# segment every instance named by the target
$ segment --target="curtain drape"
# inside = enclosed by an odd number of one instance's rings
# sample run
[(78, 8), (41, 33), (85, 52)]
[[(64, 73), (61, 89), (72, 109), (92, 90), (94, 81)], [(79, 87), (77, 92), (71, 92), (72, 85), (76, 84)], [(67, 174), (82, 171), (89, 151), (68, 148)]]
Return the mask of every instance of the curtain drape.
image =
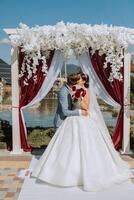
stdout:
[[(107, 92), (114, 100), (116, 102), (119, 104), (120, 104), (120, 111), (118, 117), (117, 122), (112, 138), (115, 147), (118, 151), (120, 149), (122, 144), (123, 130), (123, 111), (124, 113), (123, 107), (124, 109), (123, 102), (124, 101), (123, 98), (124, 94), (123, 91), (124, 85), (124, 81), (120, 81), (116, 79), (113, 80), (113, 82), (109, 82), (108, 79), (108, 78), (110, 74), (111, 69), (109, 64), (105, 70), (103, 67), (105, 60), (105, 55), (100, 56), (97, 50), (92, 56), (89, 49), (89, 53), (91, 60), (92, 65), (97, 75), (104, 87)], [(123, 69), (124, 69), (122, 66), (121, 71), (121, 72), (124, 78)]]
[[(37, 80), (35, 84), (32, 78), (29, 80), (29, 84), (26, 86), (24, 85), (24, 81), (23, 81), (25, 77), (21, 78), (19, 82), (20, 88), (20, 94), (19, 113), (19, 118), (20, 132), (21, 148), (25, 151), (31, 151), (32, 147), (28, 144), (27, 140), (27, 136), (25, 122), (22, 109), (23, 109), (32, 105), (38, 102), (43, 98), (45, 97), (45, 96), (49, 91), (53, 85), (53, 84), (59, 73), (63, 63), (60, 56), (61, 54), (61, 52), (57, 51), (52, 51), (48, 60), (47, 59), (48, 73), (46, 77), (45, 77), (42, 72), (41, 69), (42, 63), (40, 62), (36, 72), (37, 78)], [(19, 67), (20, 69), (23, 61), (24, 55), (24, 54), (21, 52), (19, 56)], [(52, 71), (54, 76), (52, 77)], [(57, 62), (58, 58), (60, 60)], [(56, 64), (60, 63), (59, 64), (59, 65)]]
[[(90, 52), (86, 52), (80, 56), (77, 56), (78, 60), (81, 65), (84, 72), (89, 75), (90, 79), (90, 93), (96, 93), (91, 96), (94, 96), (93, 101), (91, 101), (90, 107), (90, 111), (88, 111), (92, 113), (92, 115), (95, 115), (96, 120), (98, 120), (99, 125), (100, 123), (101, 130), (105, 133), (103, 134), (108, 135), (108, 131), (106, 126), (102, 115), (98, 104), (96, 99), (95, 94), (97, 95), (101, 98), (108, 104), (119, 109), (121, 108), (120, 104), (113, 99), (113, 98), (108, 92), (105, 88), (104, 86), (93, 67), (89, 53)], [(116, 141), (118, 140), (113, 141), (114, 145), (116, 149), (118, 149), (116, 145), (117, 144)], [(122, 138), (120, 138), (120, 143), (121, 145)], [(101, 71), (103, 67), (104, 66), (102, 66)], [(117, 122), (118, 124), (118, 121)]]

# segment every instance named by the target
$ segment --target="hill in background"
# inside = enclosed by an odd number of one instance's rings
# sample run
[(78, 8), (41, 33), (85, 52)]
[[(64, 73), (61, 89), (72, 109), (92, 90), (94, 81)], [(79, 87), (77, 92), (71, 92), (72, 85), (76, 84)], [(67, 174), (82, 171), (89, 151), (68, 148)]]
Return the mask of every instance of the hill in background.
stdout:
[(1, 59), (0, 60), (0, 78), (3, 78), (6, 82), (7, 84), (11, 84), (11, 66), (6, 63), (6, 62)]

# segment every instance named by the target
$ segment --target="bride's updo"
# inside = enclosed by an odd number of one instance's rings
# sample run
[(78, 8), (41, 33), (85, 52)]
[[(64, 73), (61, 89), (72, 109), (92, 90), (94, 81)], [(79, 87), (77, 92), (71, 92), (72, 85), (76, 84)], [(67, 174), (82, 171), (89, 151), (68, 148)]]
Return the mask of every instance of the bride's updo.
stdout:
[(86, 74), (82, 73), (81, 76), (82, 80), (86, 82), (84, 84), (85, 88), (89, 88), (89, 76)]
[(89, 88), (89, 76), (87, 74), (81, 73), (80, 74), (80, 75), (83, 81), (85, 81), (84, 86), (87, 88)]
[(81, 78), (80, 74), (72, 74), (68, 76), (67, 79), (67, 83), (70, 85), (76, 85), (80, 79)]

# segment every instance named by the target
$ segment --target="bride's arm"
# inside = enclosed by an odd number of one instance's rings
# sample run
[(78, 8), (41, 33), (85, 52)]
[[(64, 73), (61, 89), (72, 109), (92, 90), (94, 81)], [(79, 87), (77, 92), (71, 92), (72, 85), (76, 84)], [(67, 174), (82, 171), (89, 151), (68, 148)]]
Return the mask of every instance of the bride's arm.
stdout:
[(89, 109), (89, 105), (90, 101), (88, 89), (87, 92), (85, 96), (81, 102), (81, 109), (88, 110)]

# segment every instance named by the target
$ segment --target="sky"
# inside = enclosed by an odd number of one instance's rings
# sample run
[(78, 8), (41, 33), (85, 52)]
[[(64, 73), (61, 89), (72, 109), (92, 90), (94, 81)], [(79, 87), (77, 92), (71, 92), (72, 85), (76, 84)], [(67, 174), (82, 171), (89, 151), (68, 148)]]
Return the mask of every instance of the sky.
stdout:
[[(49, 25), (47, 24), (53, 25), (60, 21), (69, 22), (93, 24), (103, 24), (124, 26), (134, 28), (134, 0), (0, 0), (0, 40), (8, 36), (3, 32), (3, 28), (14, 28), (18, 27), (20, 22), (27, 24), (31, 27), (37, 25)], [(5, 61), (10, 64), (10, 46), (4, 44), (0, 44), (0, 57)]]

